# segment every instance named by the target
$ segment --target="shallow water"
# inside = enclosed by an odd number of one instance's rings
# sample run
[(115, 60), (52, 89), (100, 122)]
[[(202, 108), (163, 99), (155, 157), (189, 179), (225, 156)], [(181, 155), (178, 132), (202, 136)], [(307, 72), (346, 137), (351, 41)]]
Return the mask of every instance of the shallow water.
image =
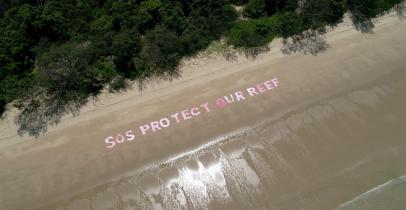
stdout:
[(398, 178), (391, 180), (358, 196), (352, 200), (345, 203), (334, 209), (337, 210), (350, 210), (367, 209), (371, 210), (390, 209), (405, 209), (406, 205), (405, 194), (406, 196), (406, 175)]
[[(329, 98), (323, 98), (305, 107), (300, 107), (276, 119), (272, 118), (216, 139), (194, 151), (182, 154), (169, 160), (103, 185), (52, 205), (44, 209), (231, 209), (346, 209), (406, 209), (404, 200), (405, 190), (406, 158), (406, 71), (396, 71), (363, 86), (341, 93)], [(369, 190), (384, 183), (384, 185), (370, 191)]]

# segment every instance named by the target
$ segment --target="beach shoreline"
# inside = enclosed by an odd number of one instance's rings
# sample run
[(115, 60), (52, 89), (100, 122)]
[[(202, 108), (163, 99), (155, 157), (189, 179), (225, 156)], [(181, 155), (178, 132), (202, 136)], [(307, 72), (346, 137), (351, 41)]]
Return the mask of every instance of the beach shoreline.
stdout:
[[(209, 60), (186, 60), (182, 68), (182, 78), (172, 81), (154, 81), (141, 93), (134, 89), (118, 95), (106, 95), (84, 107), (80, 115), (76, 117), (66, 116), (58, 125), (50, 128), (48, 133), (36, 139), (28, 137), (21, 138), (16, 135), (16, 128), (13, 124), (13, 113), (9, 113), (9, 118), (0, 123), (0, 163), (2, 170), (0, 177), (2, 189), (8, 189), (0, 193), (0, 201), (6, 209), (40, 208), (60, 201), (65, 204), (71, 198), (107, 183), (122, 179), (153, 164), (159, 167), (160, 163), (205, 145), (222, 135), (271, 119), (276, 121), (307, 107), (314, 107), (315, 114), (323, 118), (323, 109), (318, 112), (317, 107), (326, 102), (357, 91), (362, 91), (364, 87), (384, 85), (387, 77), (394, 81), (396, 77), (404, 78), (406, 47), (406, 23), (393, 13), (381, 18), (377, 22), (373, 34), (363, 34), (353, 29), (351, 23), (347, 21), (325, 35), (329, 48), (315, 56), (304, 55), (300, 53), (287, 56), (280, 52), (281, 40), (274, 41), (269, 52), (259, 55), (254, 61), (241, 55), (234, 63), (219, 57), (217, 61)], [(150, 134), (144, 135), (129, 143), (119, 145), (112, 150), (106, 149), (105, 140), (107, 136), (125, 131), (198, 104), (203, 104), (207, 101), (214, 102), (217, 98), (273, 78), (278, 78), (281, 86), (269, 93), (261, 95), (223, 109), (214, 109), (198, 118), (168, 128), (155, 135)], [(400, 146), (399, 151), (404, 151), (404, 146), (396, 135), (389, 146)], [(400, 123), (404, 122), (401, 112), (398, 117), (390, 115), (388, 121), (396, 119)], [(365, 104), (373, 106), (374, 100), (365, 95)], [(399, 177), (404, 169), (398, 167), (393, 173)], [(345, 110), (352, 109), (345, 104), (339, 107)], [(398, 79), (399, 86), (403, 85), (402, 80)], [(399, 99), (399, 103), (404, 103), (406, 99)], [(360, 189), (368, 188), (366, 183)], [(394, 133), (401, 135), (400, 129)], [(329, 163), (320, 161), (327, 167)], [(377, 151), (376, 146), (370, 151)], [(332, 149), (332, 145), (324, 146)], [(354, 144), (358, 147), (363, 144)]]

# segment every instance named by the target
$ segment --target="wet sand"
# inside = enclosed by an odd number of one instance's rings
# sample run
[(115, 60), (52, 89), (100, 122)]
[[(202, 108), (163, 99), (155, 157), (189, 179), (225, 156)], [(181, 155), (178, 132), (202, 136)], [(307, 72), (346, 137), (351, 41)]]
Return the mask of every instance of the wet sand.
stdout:
[[(209, 71), (205, 74), (198, 72), (172, 84), (163, 84), (141, 96), (130, 98), (131, 92), (118, 103), (85, 112), (76, 118), (68, 118), (46, 135), (35, 140), (21, 140), (9, 134), (14, 129), (4, 130), (0, 155), (0, 209), (281, 209), (346, 209), (342, 205), (373, 188), (406, 174), (406, 110), (406, 60), (406, 23), (395, 16), (388, 16), (377, 22), (374, 34), (361, 34), (345, 24), (330, 32), (326, 37), (330, 47), (327, 51), (316, 56), (295, 55), (284, 56), (279, 53), (278, 42), (273, 43), (275, 49), (254, 61), (247, 60), (234, 64), (222, 64), (224, 68)], [(213, 103), (217, 98), (276, 77), (280, 82), (278, 89), (231, 105), (224, 109), (213, 108), (211, 112), (178, 125), (172, 126), (155, 134), (140, 136), (134, 141), (119, 145), (112, 149), (106, 149), (104, 139), (111, 134), (137, 128), (143, 124), (208, 101)]]

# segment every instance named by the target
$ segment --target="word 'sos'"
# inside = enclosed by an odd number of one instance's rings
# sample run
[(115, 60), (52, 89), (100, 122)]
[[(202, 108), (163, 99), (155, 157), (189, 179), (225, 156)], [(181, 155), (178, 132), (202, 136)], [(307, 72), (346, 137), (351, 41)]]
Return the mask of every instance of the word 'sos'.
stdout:
[[(139, 130), (143, 136), (150, 132), (155, 132), (160, 130), (164, 128), (168, 128), (173, 121), (177, 123), (191, 119), (200, 116), (201, 114), (210, 112), (209, 103), (207, 102), (199, 106), (184, 110), (173, 114), (168, 117), (161, 118), (160, 120), (155, 121), (139, 126)], [(123, 134), (119, 133), (114, 137), (110, 136), (105, 139), (106, 146), (108, 149), (113, 148), (117, 144), (123, 143), (125, 141), (133, 141), (135, 138), (135, 132), (132, 130), (128, 130)]]
[[(167, 117), (164, 117), (159, 120), (153, 121), (149, 123), (139, 126), (138, 128), (141, 134), (145, 135), (149, 133), (153, 133), (168, 127), (175, 123), (177, 124), (200, 116), (211, 111), (208, 101), (198, 106), (193, 107), (173, 114)], [(216, 99), (215, 103), (218, 108), (223, 109), (229, 104), (246, 100), (247, 97), (251, 97), (274, 89), (278, 87), (280, 82), (276, 78), (264, 82), (248, 88), (243, 91), (237, 91), (232, 94), (218, 98)], [(136, 133), (132, 130), (128, 130), (123, 134), (119, 133), (114, 136), (110, 136), (105, 139), (106, 146), (109, 150), (114, 147), (118, 144), (122, 143), (126, 141), (132, 141), (136, 139)]]

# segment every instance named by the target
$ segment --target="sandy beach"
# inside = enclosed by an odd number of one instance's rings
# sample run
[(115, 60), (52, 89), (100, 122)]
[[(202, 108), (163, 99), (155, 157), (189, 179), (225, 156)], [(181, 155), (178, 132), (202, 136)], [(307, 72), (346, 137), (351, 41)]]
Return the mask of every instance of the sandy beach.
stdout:
[[(374, 33), (364, 34), (356, 31), (348, 20), (324, 35), (330, 47), (316, 56), (300, 54), (285, 55), (280, 52), (281, 40), (273, 41), (270, 51), (251, 60), (242, 56), (231, 62), (217, 56), (184, 61), (182, 78), (171, 81), (154, 81), (141, 93), (135, 89), (116, 95), (105, 94), (96, 101), (89, 103), (77, 117), (67, 116), (57, 125), (50, 127), (48, 133), (36, 139), (17, 135), (12, 110), (0, 124), (0, 209), (243, 209), (347, 209), (343, 204), (377, 186), (406, 175), (406, 110), (406, 22), (393, 13), (376, 20)], [(207, 103), (210, 110), (198, 116), (169, 126), (156, 132), (140, 133), (140, 126), (189, 109)], [(273, 79), (278, 78), (279, 87), (250, 97), (245, 93), (245, 99), (220, 108), (215, 104), (217, 99)], [(135, 131), (135, 139), (107, 148), (104, 139), (129, 130)]]

